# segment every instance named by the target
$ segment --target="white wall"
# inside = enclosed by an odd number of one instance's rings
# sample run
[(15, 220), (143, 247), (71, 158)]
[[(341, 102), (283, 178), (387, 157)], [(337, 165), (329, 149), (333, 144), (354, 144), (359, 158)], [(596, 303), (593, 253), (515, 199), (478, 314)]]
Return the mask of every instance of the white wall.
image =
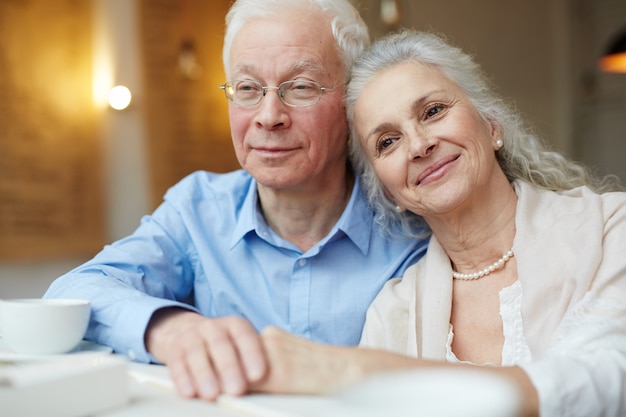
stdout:
[(67, 259), (47, 262), (4, 264), (0, 265), (0, 298), (6, 299), (11, 298), (39, 298), (45, 291), (54, 277), (59, 276), (75, 266), (82, 260), (78, 259)]
[(578, 82), (574, 84), (576, 103), (573, 121), (573, 137), (578, 156), (601, 174), (611, 173), (619, 176), (626, 185), (626, 165), (624, 161), (626, 154), (626, 92), (626, 74), (603, 73), (597, 69), (596, 59), (604, 53), (617, 36), (626, 30), (626, 1), (610, 0), (587, 0), (579, 3), (579, 7), (573, 10), (572, 42), (577, 52), (573, 67)]
[(131, 104), (127, 109), (120, 111), (105, 107), (105, 122), (103, 142), (104, 152), (105, 185), (107, 206), (107, 241), (118, 239), (133, 231), (142, 215), (146, 213), (149, 207), (149, 183), (147, 163), (146, 130), (144, 124), (142, 103), (141, 56), (139, 41), (137, 9), (137, 0), (93, 0), (95, 7), (94, 49), (95, 61), (104, 58), (104, 65), (109, 65), (111, 70), (111, 78), (108, 82), (110, 87), (121, 84), (127, 86), (134, 95)]

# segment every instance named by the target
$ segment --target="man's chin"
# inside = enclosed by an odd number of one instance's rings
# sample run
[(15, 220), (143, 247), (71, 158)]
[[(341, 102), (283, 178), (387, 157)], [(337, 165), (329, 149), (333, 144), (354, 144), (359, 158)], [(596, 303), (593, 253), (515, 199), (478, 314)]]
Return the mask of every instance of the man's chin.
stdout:
[(288, 176), (268, 176), (264, 175), (254, 176), (258, 184), (264, 187), (278, 190), (281, 189), (287, 189), (303, 185), (303, 181), (293, 178), (293, 174)]

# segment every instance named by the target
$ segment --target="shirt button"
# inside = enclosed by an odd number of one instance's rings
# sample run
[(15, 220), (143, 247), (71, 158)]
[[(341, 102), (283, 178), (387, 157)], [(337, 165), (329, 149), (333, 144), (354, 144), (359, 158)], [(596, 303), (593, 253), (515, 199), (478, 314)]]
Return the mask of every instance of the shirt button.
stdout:
[(132, 360), (135, 360), (137, 355), (136, 356), (136, 352), (132, 349), (129, 349), (127, 353), (128, 358)]
[(298, 261), (298, 265), (301, 267), (304, 267), (306, 265), (307, 261), (306, 259), (301, 259)]

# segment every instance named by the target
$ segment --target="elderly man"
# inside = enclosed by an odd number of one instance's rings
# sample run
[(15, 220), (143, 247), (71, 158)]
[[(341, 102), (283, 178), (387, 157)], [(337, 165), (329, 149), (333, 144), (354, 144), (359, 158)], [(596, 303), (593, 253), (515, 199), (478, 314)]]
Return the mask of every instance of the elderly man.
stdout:
[(324, 343), (351, 345), (358, 343), (367, 307), (387, 280), (400, 274), (423, 254), (425, 242), (384, 236), (347, 159), (348, 128), (342, 101), (350, 66), (368, 43), (367, 29), (348, 0), (236, 0), (228, 14), (224, 48), (224, 64), (228, 80), (222, 87), (229, 102), (229, 114), (233, 144), (242, 170), (226, 174), (195, 172), (167, 191), (163, 204), (150, 216), (146, 216), (134, 234), (104, 248), (94, 259), (54, 281), (45, 297), (79, 297), (91, 300), (93, 309), (87, 338), (109, 346), (135, 360), (161, 362), (168, 366), (181, 395), (213, 400), (222, 392), (235, 395), (245, 392), (247, 384), (265, 376), (268, 364), (257, 332), (269, 325)]

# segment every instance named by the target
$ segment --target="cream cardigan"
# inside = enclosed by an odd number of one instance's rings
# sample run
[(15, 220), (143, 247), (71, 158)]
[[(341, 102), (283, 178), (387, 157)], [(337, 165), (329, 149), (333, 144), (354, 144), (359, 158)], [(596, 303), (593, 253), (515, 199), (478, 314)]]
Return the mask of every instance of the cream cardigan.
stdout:
[[(515, 189), (518, 196), (514, 249), (523, 296), (521, 306), (524, 335), (532, 355), (532, 361), (517, 364), (525, 370), (538, 390), (542, 416), (586, 417), (626, 415), (626, 193), (609, 193), (599, 196), (585, 187), (559, 193), (542, 190), (522, 182), (515, 182)], [(452, 271), (449, 259), (433, 235), (425, 256), (402, 276), (387, 283), (369, 309), (360, 346), (382, 348), (426, 359), (445, 360), (450, 321), (452, 294)]]

